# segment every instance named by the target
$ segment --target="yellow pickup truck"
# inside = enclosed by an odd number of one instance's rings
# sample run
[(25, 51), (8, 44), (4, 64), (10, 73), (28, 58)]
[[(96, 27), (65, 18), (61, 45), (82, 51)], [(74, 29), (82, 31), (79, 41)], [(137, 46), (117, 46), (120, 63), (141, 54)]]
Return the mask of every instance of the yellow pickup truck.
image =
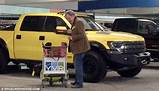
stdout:
[[(127, 77), (133, 77), (137, 75), (141, 70), (144, 64), (149, 63), (150, 58), (150, 54), (147, 52), (145, 52), (146, 47), (145, 46), (145, 42), (143, 37), (135, 35), (128, 33), (120, 32), (104, 31), (102, 27), (96, 23), (93, 19), (90, 18), (86, 15), (76, 15), (84, 23), (87, 35), (90, 42), (91, 50), (86, 53), (84, 59), (84, 77), (85, 81), (94, 82), (98, 82), (104, 78), (108, 70), (113, 70), (117, 72), (120, 76)], [(48, 44), (54, 46), (61, 45), (61, 42), (66, 42), (69, 46), (68, 36), (71, 35), (67, 31), (71, 29), (71, 24), (66, 20), (63, 14), (57, 13), (38, 13), (34, 14), (25, 14), (19, 17), (15, 24), (9, 25), (0, 25), (0, 72), (5, 74), (8, 62), (12, 61), (17, 64), (20, 63), (26, 63), (29, 67), (33, 67), (33, 65), (41, 62), (43, 55), (42, 43)], [(73, 66), (73, 55), (68, 50), (67, 56), (68, 66), (71, 67)]]

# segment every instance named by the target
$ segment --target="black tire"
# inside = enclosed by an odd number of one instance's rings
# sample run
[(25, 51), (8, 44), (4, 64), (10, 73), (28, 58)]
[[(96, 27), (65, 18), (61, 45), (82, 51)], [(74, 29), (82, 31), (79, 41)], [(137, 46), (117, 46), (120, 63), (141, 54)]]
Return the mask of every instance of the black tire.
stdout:
[(52, 86), (53, 86), (53, 81), (51, 76), (49, 80), (49, 85)]
[(89, 82), (98, 82), (102, 80), (105, 76), (107, 72), (105, 62), (103, 60), (102, 56), (96, 52), (92, 51), (90, 51), (86, 53), (84, 60), (83, 67), (83, 71), (84, 81)]
[(128, 69), (130, 70), (119, 71), (117, 72), (120, 76), (125, 77), (129, 77), (130, 78), (135, 76), (139, 74), (142, 68), (143, 67), (135, 67), (137, 68)]
[(7, 72), (7, 67), (9, 60), (9, 58), (5, 50), (1, 48), (0, 49), (0, 74), (8, 73)]

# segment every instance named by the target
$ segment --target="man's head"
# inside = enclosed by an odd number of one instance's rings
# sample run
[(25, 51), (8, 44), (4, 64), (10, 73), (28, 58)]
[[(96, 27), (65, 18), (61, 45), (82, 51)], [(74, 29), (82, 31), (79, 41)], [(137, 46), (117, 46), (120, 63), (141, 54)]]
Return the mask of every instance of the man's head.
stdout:
[(71, 10), (67, 10), (69, 11), (66, 11), (65, 16), (66, 19), (72, 24), (73, 24), (75, 16), (75, 12)]

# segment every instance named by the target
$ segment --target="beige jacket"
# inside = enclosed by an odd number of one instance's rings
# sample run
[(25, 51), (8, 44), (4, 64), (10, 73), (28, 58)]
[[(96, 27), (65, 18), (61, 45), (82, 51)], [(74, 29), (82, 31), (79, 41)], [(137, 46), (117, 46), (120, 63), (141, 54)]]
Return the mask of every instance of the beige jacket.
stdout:
[(87, 52), (89, 49), (90, 51), (90, 45), (87, 37), (85, 31), (83, 22), (81, 21), (77, 18), (76, 20), (75, 18), (75, 22), (73, 26), (71, 35), (72, 37), (72, 41), (70, 41), (70, 45), (71, 51), (73, 54), (77, 54)]

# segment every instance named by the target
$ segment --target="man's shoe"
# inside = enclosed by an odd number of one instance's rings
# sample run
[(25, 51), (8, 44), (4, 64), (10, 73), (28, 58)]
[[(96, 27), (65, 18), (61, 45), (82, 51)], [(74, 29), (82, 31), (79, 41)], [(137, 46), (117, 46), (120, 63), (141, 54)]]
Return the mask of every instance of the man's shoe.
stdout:
[(71, 85), (76, 85), (76, 82), (72, 82)]
[(77, 85), (72, 85), (71, 88), (83, 88), (83, 86)]

